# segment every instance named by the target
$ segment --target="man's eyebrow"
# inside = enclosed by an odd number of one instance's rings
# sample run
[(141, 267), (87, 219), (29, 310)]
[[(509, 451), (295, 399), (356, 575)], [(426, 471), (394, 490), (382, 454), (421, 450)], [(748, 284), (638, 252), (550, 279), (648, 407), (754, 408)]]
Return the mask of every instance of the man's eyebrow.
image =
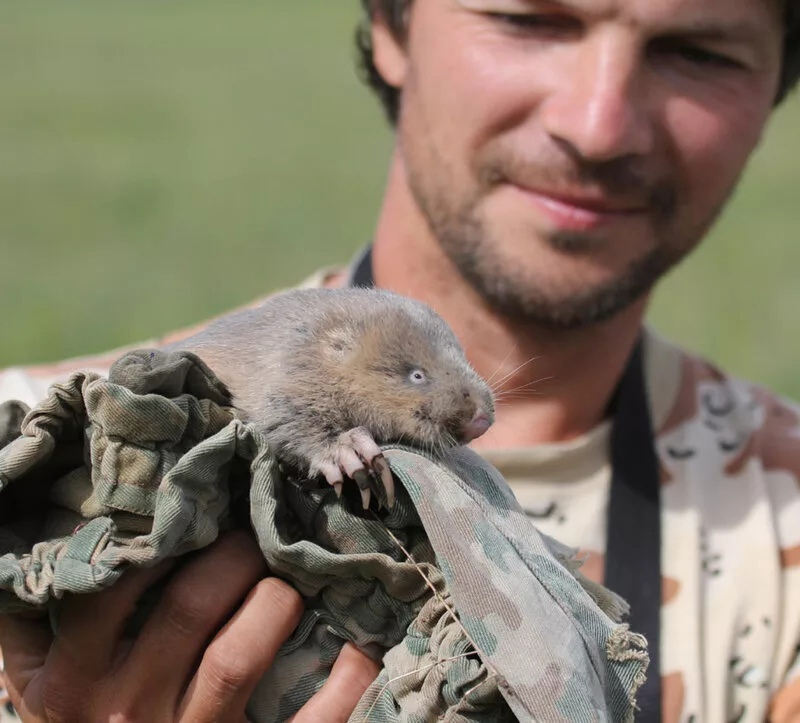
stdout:
[(537, 8), (543, 6), (554, 8), (567, 8), (571, 7), (569, 3), (562, 0), (455, 0), (457, 4), (467, 9), (482, 10), (506, 10), (510, 11)]
[(762, 35), (759, 28), (750, 23), (742, 22), (720, 22), (708, 23), (701, 21), (673, 29), (666, 34), (703, 40), (719, 40), (724, 41), (747, 42), (757, 41)]
[[(757, 23), (742, 20), (721, 18), (710, 21), (698, 17), (695, 21), (688, 19), (680, 25), (671, 26), (667, 24), (662, 34), (667, 37), (686, 38), (696, 40), (715, 41), (757, 45), (763, 42), (763, 27)], [(498, 10), (512, 12), (516, 10), (535, 9), (571, 12), (591, 12), (591, 7), (586, 7), (586, 0), (455, 0), (457, 4), (467, 9), (480, 10)]]

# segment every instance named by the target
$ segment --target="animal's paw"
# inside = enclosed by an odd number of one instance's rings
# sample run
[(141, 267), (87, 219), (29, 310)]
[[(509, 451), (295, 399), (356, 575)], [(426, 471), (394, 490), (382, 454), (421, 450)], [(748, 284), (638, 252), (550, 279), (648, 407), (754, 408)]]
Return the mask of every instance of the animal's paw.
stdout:
[(359, 487), (364, 510), (368, 509), (371, 498), (371, 489), (373, 480), (380, 481), (385, 491), (387, 506), (392, 509), (395, 499), (395, 489), (391, 471), (379, 447), (366, 429), (358, 427), (341, 434), (319, 458), (311, 461), (311, 472), (321, 474), (336, 491), (337, 496), (341, 497), (344, 477), (353, 479)]

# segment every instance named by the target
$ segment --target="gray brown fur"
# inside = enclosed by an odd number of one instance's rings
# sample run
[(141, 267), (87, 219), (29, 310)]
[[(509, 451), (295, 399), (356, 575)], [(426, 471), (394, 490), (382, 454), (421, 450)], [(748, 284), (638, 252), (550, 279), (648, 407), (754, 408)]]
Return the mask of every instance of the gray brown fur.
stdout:
[[(232, 393), (234, 405), (261, 430), (279, 457), (306, 472), (315, 473), (314, 464), (334, 444), (341, 433), (363, 426), (377, 443), (407, 443), (435, 453), (461, 443), (461, 430), (480, 407), (493, 420), (493, 400), (489, 387), (470, 366), (452, 330), (435, 312), (420, 302), (388, 292), (369, 289), (298, 289), (269, 298), (263, 305), (222, 318), (197, 335), (171, 345), (166, 350), (184, 349), (196, 353), (211, 367)], [(408, 376), (412, 369), (424, 369), (428, 383), (421, 385), (410, 384)]]

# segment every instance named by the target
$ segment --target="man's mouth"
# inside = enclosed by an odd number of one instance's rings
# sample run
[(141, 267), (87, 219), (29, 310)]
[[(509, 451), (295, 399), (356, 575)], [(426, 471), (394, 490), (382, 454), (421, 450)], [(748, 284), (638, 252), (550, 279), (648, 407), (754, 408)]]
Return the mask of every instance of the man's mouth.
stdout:
[(605, 196), (599, 193), (560, 192), (528, 187), (512, 183), (511, 187), (519, 193), (560, 230), (571, 231), (586, 231), (599, 228), (644, 215), (648, 212), (648, 205), (644, 202)]

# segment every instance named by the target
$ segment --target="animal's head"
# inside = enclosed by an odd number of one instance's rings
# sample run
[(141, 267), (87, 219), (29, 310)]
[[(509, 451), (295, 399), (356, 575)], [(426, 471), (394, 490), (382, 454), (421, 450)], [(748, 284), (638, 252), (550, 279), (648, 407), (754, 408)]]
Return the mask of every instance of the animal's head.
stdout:
[(471, 441), (486, 432), (494, 420), (494, 403), (491, 389), (469, 364), (451, 328), (427, 305), (383, 292), (376, 306), (358, 319), (332, 326), (327, 337), (327, 355), (339, 367), (343, 380), (342, 386), (351, 402), (347, 407), (355, 410), (353, 425), (371, 428), (378, 442), (406, 442), (434, 452)]

